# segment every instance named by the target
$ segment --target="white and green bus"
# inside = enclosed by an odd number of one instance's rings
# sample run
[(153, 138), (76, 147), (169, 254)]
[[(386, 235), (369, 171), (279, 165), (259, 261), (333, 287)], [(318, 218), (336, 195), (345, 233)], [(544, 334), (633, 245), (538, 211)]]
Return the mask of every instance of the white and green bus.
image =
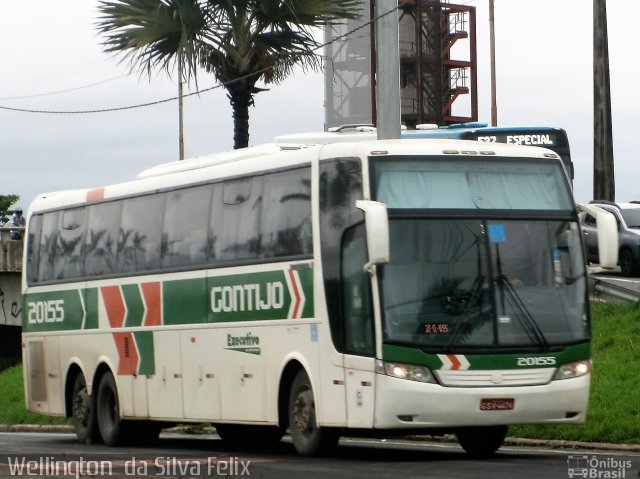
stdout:
[[(467, 453), (488, 456), (501, 446), (510, 423), (582, 423), (586, 416), (591, 368), (588, 287), (576, 207), (559, 156), (546, 149), (452, 140), (386, 140), (298, 146), (272, 144), (150, 168), (130, 182), (98, 188), (40, 195), (29, 207), (23, 281), (23, 353), (26, 402), (29, 411), (73, 418), (77, 439), (111, 444), (156, 438), (161, 428), (172, 423), (213, 423), (222, 439), (243, 442), (278, 441), (288, 430), (298, 454), (313, 455), (334, 446), (341, 434), (371, 435), (455, 433)], [(601, 261), (606, 260), (616, 234), (603, 227)], [(597, 208), (589, 207), (603, 225), (613, 219)]]

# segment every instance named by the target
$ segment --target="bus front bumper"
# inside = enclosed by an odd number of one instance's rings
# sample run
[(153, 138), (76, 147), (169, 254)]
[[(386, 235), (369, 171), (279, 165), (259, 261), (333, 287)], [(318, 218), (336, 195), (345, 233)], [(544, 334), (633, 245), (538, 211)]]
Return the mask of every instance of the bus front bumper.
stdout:
[(382, 429), (409, 428), (439, 428), (473, 426), (548, 423), (583, 423), (586, 418), (590, 380), (590, 374), (581, 377), (552, 381), (544, 385), (509, 387), (445, 387), (437, 384), (425, 383), (401, 379), (379, 374), (377, 376), (374, 427)]

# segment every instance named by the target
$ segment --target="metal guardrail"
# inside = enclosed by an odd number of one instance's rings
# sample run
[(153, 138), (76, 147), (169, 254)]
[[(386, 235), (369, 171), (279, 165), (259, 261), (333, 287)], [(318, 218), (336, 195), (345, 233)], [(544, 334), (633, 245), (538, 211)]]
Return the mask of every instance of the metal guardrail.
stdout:
[(589, 276), (589, 287), (591, 300), (599, 301), (631, 302), (640, 301), (640, 291), (628, 288), (606, 279), (596, 278)]

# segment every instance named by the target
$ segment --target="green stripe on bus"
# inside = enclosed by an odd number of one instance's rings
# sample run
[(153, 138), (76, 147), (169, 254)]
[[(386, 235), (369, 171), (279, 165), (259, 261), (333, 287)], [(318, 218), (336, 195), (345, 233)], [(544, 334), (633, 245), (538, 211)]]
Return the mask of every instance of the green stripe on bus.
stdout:
[[(590, 343), (584, 343), (577, 345), (569, 346), (558, 352), (553, 352), (502, 354), (495, 352), (488, 354), (467, 354), (463, 355), (469, 363), (469, 370), (516, 369), (526, 367), (518, 364), (518, 359), (529, 358), (554, 357), (557, 366), (579, 360), (590, 358)], [(417, 348), (394, 345), (383, 345), (383, 360), (391, 362), (398, 362), (423, 365), (431, 369), (440, 369), (444, 364), (437, 354), (427, 353)], [(542, 361), (536, 366), (532, 360), (531, 364), (527, 364), (527, 368), (537, 368), (550, 367)], [(461, 356), (461, 354), (453, 351), (449, 354)]]
[(127, 311), (124, 323), (124, 327), (134, 327), (141, 326), (144, 315), (145, 309), (138, 284), (134, 284), (130, 285), (122, 285), (122, 291)]
[(151, 375), (155, 374), (154, 348), (153, 333), (152, 331), (141, 331), (139, 332), (134, 332), (134, 339), (138, 350), (140, 362), (138, 368), (138, 375)]
[(88, 288), (84, 290), (85, 297), (86, 317), (84, 329), (96, 329), (99, 327), (98, 320), (98, 288)]
[[(313, 284), (313, 270), (309, 268), (298, 270), (277, 270), (254, 273), (162, 281), (162, 316), (164, 325), (181, 325), (220, 322), (273, 320), (307, 318), (314, 317)], [(101, 299), (99, 288), (88, 288), (80, 290), (69, 290), (41, 293), (32, 293), (25, 295), (26, 314), (23, 319), (25, 332), (84, 329), (98, 329)], [(126, 309), (124, 327), (142, 327), (146, 310), (139, 283), (121, 285), (120, 289)], [(85, 312), (81, 300), (81, 294), (85, 295)]]
[(162, 286), (164, 324), (169, 325), (174, 325), (200, 323), (208, 322), (208, 294), (206, 288), (206, 277), (193, 279), (165, 281)]
[(79, 290), (65, 290), (61, 291), (37, 293), (25, 295), (24, 301), (23, 322), (23, 332), (41, 332), (61, 330), (72, 330), (81, 329), (85, 314), (81, 299)]

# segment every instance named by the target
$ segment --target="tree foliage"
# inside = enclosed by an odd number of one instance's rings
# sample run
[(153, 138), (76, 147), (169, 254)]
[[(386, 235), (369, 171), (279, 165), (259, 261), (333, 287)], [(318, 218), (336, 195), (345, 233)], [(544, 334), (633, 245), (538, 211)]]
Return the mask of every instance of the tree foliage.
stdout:
[(320, 43), (314, 38), (314, 30), (318, 27), (357, 17), (360, 0), (101, 0), (99, 4), (100, 17), (96, 28), (104, 35), (104, 49), (129, 61), (131, 69), (151, 74), (153, 70), (159, 69), (171, 73), (181, 55), (186, 65), (183, 74), (185, 79), (195, 79), (198, 65), (213, 74), (226, 90), (233, 110), (235, 148), (249, 146), (249, 107), (254, 104), (254, 95), (262, 89), (256, 87), (257, 82), (279, 83), (291, 74), (296, 66), (317, 71), (321, 66)]
[(9, 195), (0, 195), (0, 219), (3, 223), (8, 219), (7, 217), (12, 213), (11, 206), (15, 205), (20, 198), (20, 195), (11, 194)]

